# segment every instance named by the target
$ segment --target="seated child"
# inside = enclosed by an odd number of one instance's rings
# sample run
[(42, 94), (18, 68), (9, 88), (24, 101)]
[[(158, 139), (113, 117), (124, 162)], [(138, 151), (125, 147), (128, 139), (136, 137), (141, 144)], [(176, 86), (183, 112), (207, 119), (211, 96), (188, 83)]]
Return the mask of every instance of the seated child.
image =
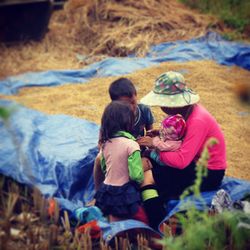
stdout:
[(144, 181), (144, 175), (140, 152), (140, 147), (131, 133), (134, 123), (134, 113), (130, 105), (125, 102), (117, 101), (112, 101), (105, 109), (101, 120), (100, 139), (102, 149), (101, 158), (101, 168), (105, 175), (105, 179), (98, 189), (95, 195), (96, 202), (95, 205), (100, 208), (105, 216), (109, 216), (109, 220), (113, 221), (125, 219), (136, 219), (147, 223), (147, 218), (141, 205), (142, 203), (140, 195), (139, 186)]

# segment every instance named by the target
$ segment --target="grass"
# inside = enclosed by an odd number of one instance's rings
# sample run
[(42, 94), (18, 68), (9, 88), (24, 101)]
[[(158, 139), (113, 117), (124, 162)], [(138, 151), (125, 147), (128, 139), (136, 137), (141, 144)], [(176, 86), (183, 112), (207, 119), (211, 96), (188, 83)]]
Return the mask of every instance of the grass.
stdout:
[(243, 38), (249, 39), (250, 33), (250, 0), (182, 0), (180, 1), (192, 8), (198, 9), (202, 12), (211, 14), (216, 16), (229, 28), (233, 31), (228, 31), (224, 34), (225, 38), (232, 40), (239, 39), (245, 39)]

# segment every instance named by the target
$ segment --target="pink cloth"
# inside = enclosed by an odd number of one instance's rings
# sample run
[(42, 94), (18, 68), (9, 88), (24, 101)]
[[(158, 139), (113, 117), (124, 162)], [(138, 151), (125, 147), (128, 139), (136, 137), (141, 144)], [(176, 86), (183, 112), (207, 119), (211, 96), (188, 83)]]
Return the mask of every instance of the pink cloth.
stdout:
[(221, 129), (216, 121), (212, 116), (205, 108), (198, 104), (199, 105), (195, 105), (193, 111), (186, 122), (186, 134), (179, 150), (175, 152), (160, 152), (160, 160), (169, 166), (180, 169), (183, 169), (189, 165), (193, 159), (196, 161), (198, 160), (203, 150), (204, 146), (208, 139), (212, 137), (218, 140), (218, 144), (215, 145), (209, 148), (210, 158), (208, 162), (208, 169), (217, 170), (221, 170), (226, 169), (227, 165), (226, 160), (226, 148), (225, 143), (224, 136)]
[(179, 149), (181, 145), (182, 141), (179, 140), (179, 141), (168, 140), (166, 141), (161, 140), (159, 136), (157, 136), (153, 138), (153, 143), (154, 147), (160, 151), (175, 151)]
[(173, 115), (169, 116), (162, 121), (160, 132), (161, 137), (164, 141), (169, 140), (174, 141), (181, 140), (183, 137), (185, 133), (186, 129), (186, 123), (184, 119), (181, 114), (175, 114), (177, 115)]
[(103, 152), (106, 163), (106, 173), (104, 183), (109, 185), (120, 186), (128, 182), (129, 181), (128, 158), (132, 153), (139, 150), (140, 152), (140, 147), (138, 143), (137, 142), (127, 138), (123, 137), (119, 137), (111, 139), (111, 141), (106, 142), (104, 147)]

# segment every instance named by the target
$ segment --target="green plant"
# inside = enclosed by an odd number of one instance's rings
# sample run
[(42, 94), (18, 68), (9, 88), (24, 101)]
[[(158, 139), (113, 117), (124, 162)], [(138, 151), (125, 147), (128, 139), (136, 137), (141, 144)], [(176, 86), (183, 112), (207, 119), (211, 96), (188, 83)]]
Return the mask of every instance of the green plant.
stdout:
[(190, 221), (190, 217), (188, 215), (187, 220), (190, 222), (185, 224), (184, 232), (182, 235), (175, 238), (171, 237), (166, 238), (162, 241), (163, 247), (169, 250), (175, 249), (173, 250), (188, 249), (192, 250), (207, 249), (211, 250), (230, 249), (249, 249), (250, 244), (250, 240), (249, 236), (250, 232), (250, 215), (242, 212), (223, 212), (225, 213), (218, 214), (214, 216), (210, 216), (206, 213), (202, 213), (196, 214), (196, 220)]
[(239, 35), (242, 34), (247, 26), (250, 25), (250, 1), (246, 0), (180, 0), (184, 3), (190, 7), (198, 9), (202, 12), (211, 14), (216, 16), (225, 23), (224, 24), (230, 28), (234, 29), (237, 35), (230, 37), (233, 38), (239, 38)]
[(10, 117), (11, 111), (8, 109), (0, 106), (0, 118), (3, 118), (1, 119), (6, 120)]

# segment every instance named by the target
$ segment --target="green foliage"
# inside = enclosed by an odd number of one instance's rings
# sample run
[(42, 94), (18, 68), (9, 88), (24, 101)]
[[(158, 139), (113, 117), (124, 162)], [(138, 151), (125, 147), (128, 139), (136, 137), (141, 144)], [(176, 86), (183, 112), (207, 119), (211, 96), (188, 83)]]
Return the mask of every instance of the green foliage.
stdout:
[(227, 26), (236, 30), (236, 32), (243, 32), (245, 27), (249, 25), (250, 25), (250, 1), (248, 0), (179, 0), (182, 2), (189, 6), (189, 7), (198, 9), (202, 11), (204, 13), (209, 13), (218, 16)]
[(240, 32), (236, 31), (237, 32), (228, 32), (223, 34), (222, 37), (227, 40), (232, 41), (236, 40), (240, 40), (242, 35)]
[(211, 250), (230, 249), (249, 249), (250, 243), (250, 215), (242, 212), (223, 212), (225, 213), (218, 214), (214, 216), (209, 216), (204, 213), (200, 213), (200, 216), (196, 220), (189, 223), (185, 225), (184, 233), (182, 235), (175, 238), (171, 237), (165, 238), (162, 242), (165, 249), (172, 250), (180, 250), (187, 249), (194, 250), (207, 249)]
[(6, 120), (10, 117), (11, 111), (10, 110), (0, 106), (0, 118), (4, 119), (2, 120)]
[[(203, 177), (207, 175), (207, 164), (209, 157), (208, 148), (217, 143), (216, 139), (211, 138), (204, 149), (200, 158), (197, 164), (195, 184), (184, 191), (181, 197), (184, 205), (181, 210), (186, 212), (180, 212), (177, 216), (181, 225), (183, 232), (180, 236), (175, 237), (171, 236), (165, 236), (163, 240), (160, 241), (164, 248), (168, 250), (181, 250), (185, 249), (196, 250), (205, 249), (209, 250), (232, 249), (249, 249), (250, 245), (250, 215), (242, 212), (226, 212), (212, 216), (208, 214), (208, 209), (201, 197), (200, 191), (200, 187)], [(204, 203), (204, 211), (200, 211), (193, 205), (192, 200), (187, 200), (187, 195), (194, 194), (195, 199), (198, 199)]]

